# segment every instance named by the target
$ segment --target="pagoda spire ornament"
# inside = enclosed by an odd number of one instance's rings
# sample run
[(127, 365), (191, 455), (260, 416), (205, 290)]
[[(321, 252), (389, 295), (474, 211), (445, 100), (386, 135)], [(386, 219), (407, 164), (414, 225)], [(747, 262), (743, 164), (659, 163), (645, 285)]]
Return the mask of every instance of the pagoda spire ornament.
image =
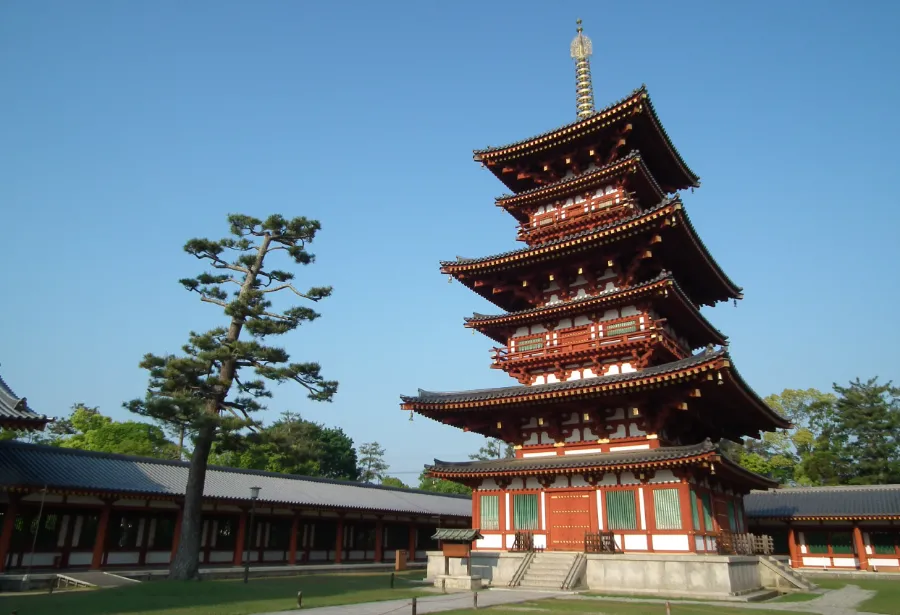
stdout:
[(571, 57), (576, 61), (576, 78), (577, 116), (580, 120), (590, 116), (595, 112), (589, 58), (592, 54), (592, 42), (583, 32), (581, 19), (577, 19), (577, 34), (570, 46)]

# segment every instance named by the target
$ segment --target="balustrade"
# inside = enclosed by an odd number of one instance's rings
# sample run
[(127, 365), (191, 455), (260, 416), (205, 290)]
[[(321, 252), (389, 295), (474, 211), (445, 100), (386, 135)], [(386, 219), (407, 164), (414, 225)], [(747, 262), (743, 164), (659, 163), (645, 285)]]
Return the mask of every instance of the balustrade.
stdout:
[(585, 201), (568, 206), (558, 207), (551, 211), (534, 215), (529, 222), (520, 225), (517, 233), (518, 239), (523, 240), (549, 234), (554, 234), (574, 226), (578, 223), (590, 220), (597, 222), (614, 219), (623, 215), (634, 206), (630, 198), (617, 192), (612, 194)]
[(760, 535), (749, 533), (736, 533), (722, 529), (717, 535), (716, 541), (718, 553), (724, 555), (770, 555), (774, 553), (774, 541), (771, 535)]

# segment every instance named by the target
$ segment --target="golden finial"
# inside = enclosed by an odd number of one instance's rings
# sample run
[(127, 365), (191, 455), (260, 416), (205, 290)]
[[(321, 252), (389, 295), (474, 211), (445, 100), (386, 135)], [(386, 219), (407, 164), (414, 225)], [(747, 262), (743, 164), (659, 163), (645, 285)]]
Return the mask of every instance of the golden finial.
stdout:
[(570, 46), (571, 57), (576, 60), (576, 83), (577, 105), (577, 115), (580, 120), (594, 114), (594, 104), (589, 59), (592, 54), (592, 41), (583, 34), (582, 22), (580, 18), (576, 20), (577, 28), (577, 34)]

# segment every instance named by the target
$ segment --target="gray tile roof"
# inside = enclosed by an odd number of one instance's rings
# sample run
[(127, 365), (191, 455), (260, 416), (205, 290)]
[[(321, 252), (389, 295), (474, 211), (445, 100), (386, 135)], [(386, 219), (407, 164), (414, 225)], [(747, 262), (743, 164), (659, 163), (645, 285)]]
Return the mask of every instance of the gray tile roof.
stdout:
[(622, 382), (677, 371), (715, 359), (728, 357), (727, 352), (724, 348), (719, 350), (705, 351), (681, 360), (647, 368), (641, 371), (539, 385), (526, 385), (453, 392), (435, 392), (419, 389), (417, 396), (400, 396), (403, 402), (431, 403), (440, 404), (479, 401), (494, 399), (515, 397), (604, 385), (615, 382)]
[(0, 426), (7, 424), (12, 428), (31, 427), (42, 428), (50, 420), (44, 415), (39, 415), (29, 408), (26, 399), (18, 397), (0, 375)]
[[(13, 441), (0, 442), (0, 485), (40, 487), (46, 485), (52, 489), (90, 491), (142, 495), (183, 496), (187, 482), (189, 463), (34, 445)], [(471, 498), (333, 480), (211, 466), (207, 472), (204, 495), (211, 498), (237, 500), (248, 500), (251, 486), (261, 487), (259, 502), (451, 516), (471, 516)]]
[(744, 505), (748, 516), (752, 518), (777, 518), (781, 519), (811, 517), (841, 517), (858, 518), (874, 516), (891, 516), (900, 517), (900, 484), (887, 485), (784, 488), (767, 491), (753, 491), (744, 498)]
[(427, 469), (437, 472), (451, 474), (455, 473), (468, 474), (507, 472), (523, 472), (562, 469), (617, 466), (623, 465), (677, 460), (717, 451), (717, 447), (708, 439), (698, 444), (683, 446), (675, 446), (644, 450), (615, 452), (587, 455), (576, 455), (481, 461), (457, 462), (447, 462), (436, 460)]
[(440, 540), (448, 542), (471, 542), (475, 540), (483, 538), (478, 529), (438, 528), (432, 539), (436, 540)]

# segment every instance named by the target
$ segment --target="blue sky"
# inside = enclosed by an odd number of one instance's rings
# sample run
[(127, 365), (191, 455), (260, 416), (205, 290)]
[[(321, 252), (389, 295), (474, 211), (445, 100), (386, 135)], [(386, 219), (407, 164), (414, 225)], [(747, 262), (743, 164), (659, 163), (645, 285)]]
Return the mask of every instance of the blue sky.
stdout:
[(268, 417), (286, 409), (345, 429), (358, 443), (378, 439), (387, 449), (392, 471), (409, 482), (431, 458), (464, 459), (482, 439), (400, 412), (398, 395), (418, 389), (453, 390), (513, 384), (503, 373), (489, 369), (491, 341), (462, 328), (462, 316), (496, 308), (438, 272), (438, 261), (459, 255), (478, 256), (514, 248), (514, 222), (492, 203), (506, 188), (471, 160), (471, 149), (514, 141), (575, 120), (574, 70), (567, 51), (578, 16), (594, 41), (593, 78), (599, 107), (646, 83), (662, 121), (687, 163), (701, 176), (702, 188), (684, 198), (695, 227), (726, 272), (745, 289), (745, 301), (704, 311), (730, 338), (735, 365), (761, 395), (789, 388), (827, 387), (858, 377), (898, 378), (898, 196), (894, 183), (900, 161), (898, 4), (890, 2), (643, 2), (638, 4), (541, 2), (121, 2), (17, 1), (0, 6), (0, 135), (0, 199), (5, 240), (0, 325), (0, 374), (40, 412), (63, 416), (74, 401), (87, 402), (120, 419), (130, 418), (120, 403), (143, 393), (147, 375), (136, 366), (144, 352), (176, 352), (190, 330), (220, 325), (220, 314), (181, 289), (176, 280), (196, 272), (198, 263), (180, 249), (190, 236), (222, 237), (227, 213), (304, 215), (322, 220), (316, 264), (297, 273), (302, 285), (333, 284), (335, 295), (318, 306), (324, 317), (281, 340), (296, 360), (317, 360), (341, 388), (332, 404), (313, 404), (297, 385), (276, 386)]

